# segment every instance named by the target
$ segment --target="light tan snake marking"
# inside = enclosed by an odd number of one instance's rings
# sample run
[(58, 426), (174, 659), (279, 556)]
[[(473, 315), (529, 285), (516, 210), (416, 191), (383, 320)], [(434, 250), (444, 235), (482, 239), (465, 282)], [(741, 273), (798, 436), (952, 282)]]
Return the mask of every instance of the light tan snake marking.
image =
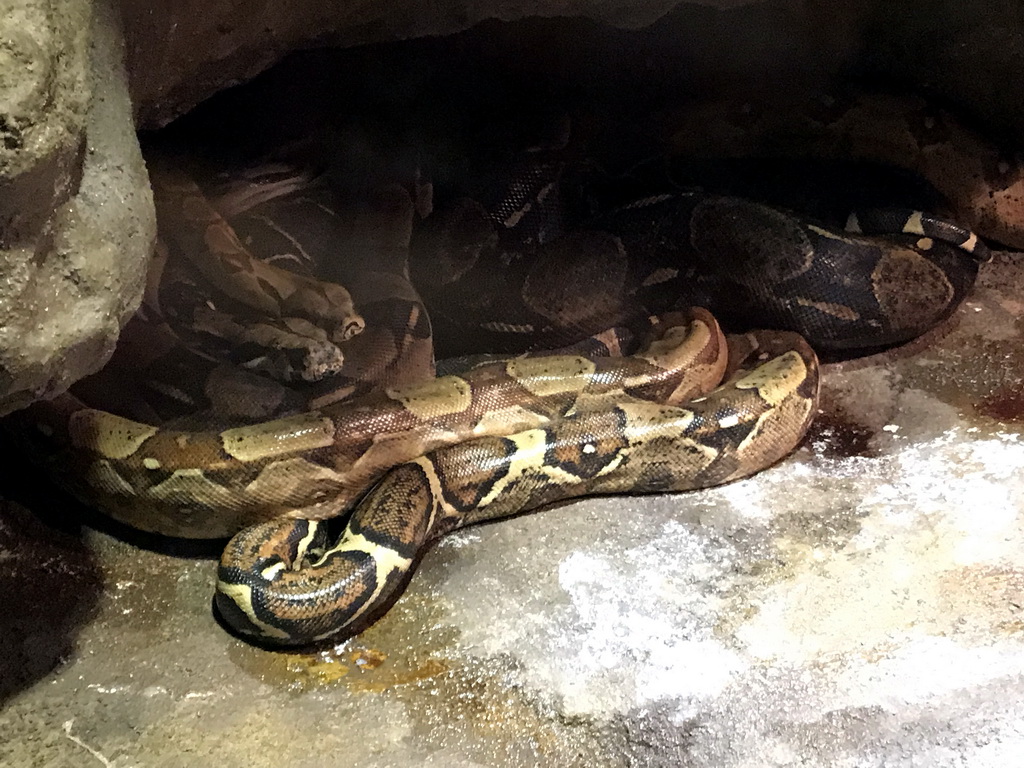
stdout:
[[(800, 441), (817, 407), (817, 361), (798, 334), (762, 332), (730, 339), (725, 384), (726, 346), (715, 319), (703, 310), (663, 315), (644, 349), (631, 356), (543, 355), (485, 363), (462, 374), (432, 379), (430, 325), (405, 263), (413, 214), (410, 198), (401, 188), (381, 190), (370, 214), (386, 211), (393, 225), (384, 236), (372, 216), (342, 224), (379, 269), (330, 282), (294, 271), (254, 259), (221, 210), (173, 162), (153, 167), (162, 236), (171, 258), (158, 261), (138, 329), (125, 335), (127, 352), (119, 374), (166, 360), (178, 337), (193, 335), (221, 343), (237, 366), (307, 387), (298, 398), (288, 390), (240, 389), (212, 363), (202, 375), (185, 373), (162, 391), (191, 408), (204, 397), (227, 404), (228, 424), (169, 421), (123, 402), (123, 415), (88, 407), (71, 394), (31, 407), (16, 420), (24, 428), (47, 436), (49, 467), (77, 496), (133, 527), (184, 538), (234, 536), (222, 557), (216, 600), (221, 615), (241, 634), (270, 644), (298, 645), (353, 632), (378, 614), (397, 593), (428, 543), (456, 528), (585, 494), (681, 491), (722, 483), (757, 472), (789, 453)], [(927, 329), (957, 306), (989, 252), (970, 229), (913, 211), (849, 221), (847, 231), (806, 222), (770, 207), (730, 197), (683, 197), (642, 200), (602, 219), (609, 230), (570, 242), (606, 246), (614, 257), (656, 247), (651, 233), (713, 261), (721, 251), (736, 255), (713, 300), (759, 299), (770, 323), (804, 314), (826, 348), (900, 342)], [(549, 266), (542, 251), (522, 284), (524, 304), (544, 323), (561, 320), (570, 303), (544, 308), (538, 298), (567, 288), (537, 279)], [(963, 216), (986, 234), (1014, 243), (1012, 227), (991, 225), (986, 208)], [(355, 507), (347, 528), (333, 543), (324, 523)], [(662, 286), (660, 269), (631, 276), (642, 287)], [(215, 302), (189, 291), (201, 281), (221, 292)], [(751, 255), (770, 258), (765, 267), (752, 268)], [(198, 380), (208, 385), (201, 393), (188, 388)]]

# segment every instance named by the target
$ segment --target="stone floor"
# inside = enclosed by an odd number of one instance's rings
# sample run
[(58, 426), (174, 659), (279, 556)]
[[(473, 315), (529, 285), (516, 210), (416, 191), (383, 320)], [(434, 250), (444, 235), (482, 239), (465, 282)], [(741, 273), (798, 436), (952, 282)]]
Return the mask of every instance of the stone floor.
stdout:
[(1024, 265), (1003, 253), (983, 271), (977, 292), (943, 333), (888, 355), (825, 367), (823, 412), (809, 438), (793, 457), (755, 478), (705, 492), (663, 497), (597, 499), (470, 530), (445, 540), (425, 558), (407, 593), (384, 619), (354, 640), (316, 654), (272, 653), (252, 648), (223, 631), (210, 614), (216, 550), (145, 540), (92, 519), (86, 527), (64, 497), (44, 491), (22, 507), (30, 474), (2, 480), (9, 500), (0, 502), (0, 765), (14, 768), (188, 766), (679, 766), (1002, 766), (1019, 763), (1024, 750), (1024, 355), (1019, 339), (1024, 318)]

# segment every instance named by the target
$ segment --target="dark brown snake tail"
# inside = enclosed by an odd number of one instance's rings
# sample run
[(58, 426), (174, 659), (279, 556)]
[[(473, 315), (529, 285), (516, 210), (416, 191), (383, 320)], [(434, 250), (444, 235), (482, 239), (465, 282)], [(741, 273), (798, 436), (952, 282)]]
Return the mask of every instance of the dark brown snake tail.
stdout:
[(321, 526), (307, 521), (272, 521), (243, 531), (230, 541), (219, 567), (216, 603), (223, 618), (239, 633), (273, 645), (301, 645), (329, 638), (339, 639), (346, 628), (374, 617), (395, 595), (428, 543), (457, 528), (517, 513), (559, 500), (591, 494), (684, 491), (729, 482), (768, 467), (792, 451), (802, 438), (815, 412), (818, 392), (817, 360), (811, 348), (795, 333), (757, 333), (735, 345), (743, 359), (731, 361), (732, 377), (715, 391), (678, 407), (622, 395), (612, 396), (546, 426), (502, 437), (489, 437), (445, 448), (401, 465), (389, 473), (358, 506), (340, 539), (331, 547)]
[(845, 227), (847, 232), (868, 235), (885, 235), (902, 234), (942, 241), (951, 245), (970, 256), (979, 263), (987, 263), (992, 257), (988, 246), (970, 229), (954, 222), (912, 209), (885, 208), (860, 210), (850, 214)]

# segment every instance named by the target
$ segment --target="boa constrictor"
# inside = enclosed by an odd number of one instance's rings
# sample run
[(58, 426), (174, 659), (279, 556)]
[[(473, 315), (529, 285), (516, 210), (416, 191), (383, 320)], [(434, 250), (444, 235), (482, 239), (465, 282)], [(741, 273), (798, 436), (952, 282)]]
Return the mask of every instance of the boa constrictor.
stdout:
[(463, 374), (430, 379), (419, 384), (377, 392), (351, 403), (344, 401), (276, 420), (218, 431), (186, 431), (155, 427), (91, 408), (70, 396), (30, 409), (29, 414), (52, 441), (65, 449), (57, 466), (67, 485), (111, 516), (139, 529), (181, 537), (225, 537), (249, 525), (284, 517), (327, 520), (347, 510), (389, 468), (439, 448), (473, 438), (541, 427), (570, 410), (580, 394), (590, 397), (609, 392), (667, 400), (677, 390), (692, 393), (691, 378), (703, 381), (709, 368), (713, 377), (721, 345), (716, 324), (706, 312), (694, 310), (697, 319), (683, 324), (669, 316), (645, 350), (628, 357), (586, 358), (572, 355), (530, 357), (481, 365)]
[[(478, 347), (510, 352), (528, 345), (555, 346), (603, 327), (681, 305), (707, 306), (728, 326), (781, 328), (801, 333), (821, 352), (851, 353), (906, 342), (941, 322), (964, 299), (989, 251), (969, 227), (923, 211), (942, 197), (912, 190), (890, 170), (864, 191), (862, 196), (841, 194), (852, 169), (836, 169), (815, 180), (793, 174), (809, 162), (777, 165), (768, 179), (755, 168), (745, 185), (734, 166), (728, 184), (707, 184), (705, 179), (684, 173), (655, 149), (654, 160), (616, 174), (574, 162), (571, 148), (533, 149), (530, 165), (514, 176), (508, 190), (490, 203), (476, 186), (456, 189), (465, 194), (418, 227), (413, 242), (412, 277), (430, 309), (439, 348), (444, 355), (459, 355)], [(880, 200), (885, 209), (864, 209), (865, 201)], [(957, 175), (957, 166), (943, 168), (947, 177)], [(712, 145), (697, 156), (716, 156)], [(960, 210), (947, 214), (959, 222)], [(522, 245), (524, 228), (530, 245)], [(944, 177), (946, 189), (956, 182)]]
[[(156, 271), (154, 307), (187, 306), (190, 328), (222, 341), (232, 362), (288, 380), (324, 381), (339, 373), (343, 383), (309, 390), (299, 401), (275, 393), (269, 414), (300, 412), (265, 421), (235, 404), (232, 416), (259, 423), (217, 429), (148, 424), (88, 407), (71, 395), (29, 409), (21, 419), (58, 446), (48, 462), (82, 498), (135, 527), (181, 537), (237, 535), (224, 552), (217, 595), (219, 610), (239, 632), (276, 644), (298, 644), (350, 630), (381, 610), (428, 541), (456, 527), (584, 493), (684, 490), (736, 479), (765, 467), (793, 449), (814, 414), (818, 383), (815, 355), (797, 335), (771, 334), (740, 337), (732, 351), (734, 374), (714, 393), (726, 358), (716, 322), (706, 313), (665, 317), (645, 350), (630, 357), (543, 355), (485, 364), (458, 376), (430, 379), (429, 324), (402, 261), (414, 209), (406, 194), (384, 194), (377, 207), (391, 212), (394, 236), (364, 222), (351, 225), (361, 253), (375, 253), (369, 279), (340, 280), (352, 290), (254, 259), (235, 231), (192, 182), (172, 168), (154, 168), (168, 249), (187, 256)], [(456, 306), (479, 329), (516, 334), (527, 324), (541, 345), (565, 339), (545, 333), (561, 324), (575, 338), (670, 305), (665, 297), (682, 292), (686, 304), (706, 298), (725, 311), (739, 299), (775, 326), (797, 328), (826, 350), (897, 343), (927, 330), (962, 300), (987, 252), (970, 230), (918, 212), (865, 213), (845, 229), (740, 199), (708, 195), (658, 195), (598, 217), (585, 232), (528, 249), (528, 258), (510, 259), (503, 231), (540, 199), (539, 194), (502, 216), (466, 217), (441, 229), (448, 243), (435, 280), (423, 279), (435, 307)], [(443, 295), (476, 283), (473, 274), (501, 267), (512, 276), (516, 320), (502, 317), (503, 301), (483, 290)], [(328, 543), (323, 522), (350, 508), (376, 480), (381, 482), (359, 505), (337, 545)], [(597, 293), (629, 297), (609, 312), (579, 276), (619, 276), (614, 289)], [(678, 267), (684, 258), (723, 267), (709, 288)], [(163, 391), (194, 406), (187, 375)], [(202, 279), (221, 290), (216, 305), (188, 289)], [(473, 314), (482, 296), (498, 319), (482, 320)], [(702, 293), (685, 293), (686, 284), (700, 285)], [(664, 261), (633, 257), (656, 252)]]
[[(439, 333), (451, 353), (464, 353), (466, 343), (510, 351), (523, 335), (561, 344), (567, 334), (591, 333), (606, 322), (627, 323), (646, 312), (660, 312), (679, 304), (710, 307), (728, 326), (746, 328), (764, 326), (795, 331), (812, 341), (817, 350), (831, 352), (859, 351), (906, 342), (938, 324), (958, 306), (973, 285), (979, 263), (989, 259), (988, 249), (973, 232), (954, 223), (913, 210), (862, 210), (838, 226), (741, 198), (708, 194), (676, 193), (642, 199), (597, 218), (587, 228), (541, 246), (508, 266), (508, 250), (497, 237), (479, 238), (480, 225), (466, 220), (484, 213), (471, 207), (458, 213), (458, 226), (472, 234), (455, 241), (459, 228), (448, 228), (442, 241), (425, 252), (437, 256), (442, 251), (470, 256), (447, 274), (435, 265), (444, 260), (424, 259), (436, 266), (427, 273), (415, 273)], [(498, 287), (486, 276), (500, 271), (505, 276)]]
[[(723, 385), (678, 407), (670, 404), (672, 398), (642, 399), (613, 389), (595, 397), (581, 393), (568, 412), (535, 428), (455, 445), (402, 464), (386, 476), (356, 509), (339, 541), (332, 546), (322, 524), (276, 521), (247, 529), (231, 540), (219, 567), (216, 601), (222, 615), (240, 632), (272, 644), (301, 644), (333, 636), (376, 617), (403, 584), (423, 548), (431, 540), (463, 526), (506, 516), (562, 499), (591, 494), (685, 491), (729, 482), (769, 466), (791, 452), (803, 436), (815, 412), (818, 393), (817, 357), (797, 334), (761, 332), (730, 341), (730, 375)], [(698, 391), (714, 385), (717, 375), (692, 381)], [(710, 340), (709, 326), (698, 320), (696, 338)]]

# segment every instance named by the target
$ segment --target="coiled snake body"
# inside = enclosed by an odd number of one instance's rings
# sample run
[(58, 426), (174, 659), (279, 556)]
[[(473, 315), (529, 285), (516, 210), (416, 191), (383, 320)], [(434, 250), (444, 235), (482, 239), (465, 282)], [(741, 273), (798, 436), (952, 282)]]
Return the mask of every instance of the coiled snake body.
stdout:
[(331, 546), (317, 523), (269, 523), (248, 529), (231, 540), (218, 573), (217, 606), (233, 626), (244, 634), (286, 645), (329, 637), (378, 611), (400, 586), (425, 543), (459, 527), (504, 516), (562, 499), (589, 494), (682, 491), (715, 485), (749, 475), (789, 454), (799, 441), (815, 413), (818, 391), (817, 358), (798, 335), (761, 333), (736, 342), (732, 357), (733, 375), (720, 387), (679, 407), (611, 392), (593, 402), (578, 402), (571, 412), (545, 426), (456, 445), (404, 463), (388, 474), (359, 505), (337, 545)]
[[(354, 242), (365, 264), (358, 274), (339, 276), (348, 289), (315, 276), (303, 243), (291, 269), (252, 257), (222, 201), (218, 210), (173, 162), (152, 163), (167, 259), (157, 261), (146, 311), (160, 320), (137, 332), (223, 345), (232, 364), (306, 385), (302, 396), (220, 382), (218, 365), (207, 361), (206, 391), (193, 394), (189, 374), (159, 388), (171, 403), (227, 402), (229, 426), (196, 430), (195, 419), (156, 425), (89, 407), (70, 394), (20, 413), (15, 427), (46, 436), (47, 464), (77, 495), (131, 526), (179, 537), (233, 536), (221, 560), (216, 602), (222, 616), (240, 633), (272, 644), (297, 645), (349, 632), (377, 615), (402, 585), (427, 543), (453, 529), (583, 494), (682, 491), (726, 482), (761, 470), (794, 450), (815, 415), (818, 391), (817, 358), (800, 333), (821, 349), (842, 350), (895, 344), (918, 335), (952, 312), (969, 289), (988, 250), (969, 229), (917, 211), (863, 212), (844, 226), (802, 218), (779, 209), (728, 196), (678, 194), (653, 197), (602, 214), (561, 238), (540, 238), (513, 254), (505, 239), (510, 224), (541, 204), (539, 195), (499, 219), (470, 202), (427, 224), (413, 272), (440, 324), (492, 351), (567, 344), (622, 323), (647, 336), (645, 347), (631, 355), (593, 356), (583, 347), (486, 362), (454, 375), (431, 378), (430, 324), (405, 262), (415, 211), (409, 195), (399, 187), (382, 189), (364, 212), (326, 232), (325, 240)], [(725, 339), (714, 317), (700, 308), (681, 314), (674, 307), (708, 305), (731, 321), (780, 328)], [(332, 544), (325, 522), (355, 507), (341, 538)], [(118, 370), (137, 372), (151, 367), (136, 355)], [(215, 301), (194, 290), (202, 282), (220, 291)], [(314, 206), (318, 223), (329, 206), (319, 199)], [(254, 399), (271, 405), (254, 413)]]

